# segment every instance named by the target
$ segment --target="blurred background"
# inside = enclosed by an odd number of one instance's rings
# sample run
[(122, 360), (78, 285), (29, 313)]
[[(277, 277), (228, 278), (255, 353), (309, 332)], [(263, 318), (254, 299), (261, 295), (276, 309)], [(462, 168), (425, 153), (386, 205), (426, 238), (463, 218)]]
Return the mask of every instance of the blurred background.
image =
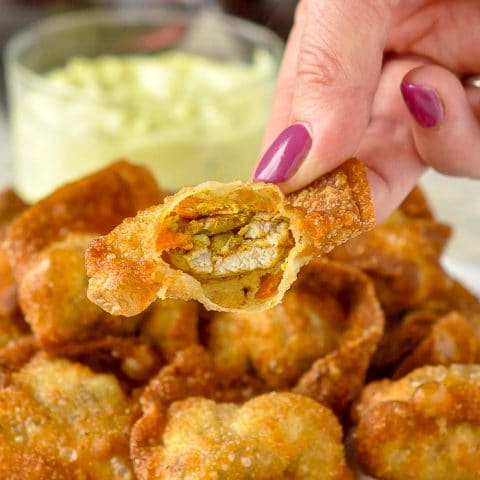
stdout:
[[(133, 1), (121, 0), (63, 0), (0, 0), (0, 50), (3, 50), (8, 39), (20, 29), (39, 19), (60, 13), (96, 7), (125, 8), (150, 8), (168, 4), (181, 4), (183, 8), (198, 11), (202, 9), (222, 10), (230, 14), (250, 20), (274, 32), (282, 39), (286, 39), (292, 23), (296, 0), (140, 0)], [(472, 265), (480, 269), (480, 250), (478, 238), (480, 238), (480, 183), (465, 179), (446, 178), (433, 172), (429, 172), (422, 182), (439, 217), (455, 227), (455, 236), (448, 251), (448, 262), (453, 262), (455, 269), (461, 271), (461, 275), (471, 277), (474, 282), (478, 283), (478, 270), (472, 269)], [(6, 113), (7, 107), (3, 66), (2, 67), (0, 86), (0, 187), (12, 182), (11, 173), (12, 154), (9, 148), (11, 140), (7, 127)]]

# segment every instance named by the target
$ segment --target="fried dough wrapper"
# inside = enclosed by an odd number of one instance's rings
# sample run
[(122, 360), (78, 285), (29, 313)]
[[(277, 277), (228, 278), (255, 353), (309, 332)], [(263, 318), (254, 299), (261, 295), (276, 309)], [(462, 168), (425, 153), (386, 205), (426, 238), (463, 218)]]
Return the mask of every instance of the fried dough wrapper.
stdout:
[(28, 205), (11, 189), (7, 189), (0, 192), (0, 243), (3, 241), (7, 227), (18, 215), (26, 209)]
[(335, 260), (351, 264), (365, 271), (374, 281), (377, 294), (387, 315), (395, 315), (419, 304), (441, 292), (448, 280), (439, 263), (439, 259), (451, 234), (451, 228), (434, 220), (419, 190), (415, 190), (405, 201), (401, 207), (383, 224), (371, 231), (357, 237), (332, 251), (328, 256)]
[(356, 411), (359, 421), (354, 437), (358, 460), (368, 474), (387, 480), (432, 480), (449, 478), (472, 480), (480, 478), (480, 373), (480, 365), (453, 365), (449, 366), (423, 367), (396, 381), (385, 380), (371, 384), (366, 388)]
[(131, 451), (136, 473), (139, 480), (152, 480), (160, 478), (167, 480), (191, 478), (206, 480), (212, 478), (238, 480), (245, 478), (265, 479), (282, 478), (312, 480), (353, 480), (353, 475), (346, 464), (342, 439), (342, 429), (333, 413), (325, 407), (308, 398), (290, 393), (270, 393), (255, 398), (240, 406), (232, 403), (217, 403), (213, 400), (197, 397), (174, 403), (166, 410), (153, 405), (136, 424), (132, 432)]
[(105, 234), (119, 224), (124, 218), (135, 215), (137, 212), (161, 201), (163, 197), (152, 175), (144, 167), (134, 166), (125, 161), (119, 161), (102, 170), (60, 188), (23, 212), (7, 229), (6, 244), (15, 277), (19, 282), (30, 267), (30, 263), (35, 263), (39, 254), (52, 243), (63, 240), (69, 233), (80, 233)]
[(404, 358), (396, 367), (392, 378), (398, 378), (402, 377), (414, 369), (428, 365), (448, 365), (461, 363), (466, 364), (475, 363), (480, 361), (480, 340), (476, 335), (475, 331), (465, 317), (459, 313), (454, 311), (440, 318), (433, 326), (428, 334), (416, 347), (411, 353)]
[(168, 362), (172, 361), (177, 353), (199, 343), (199, 334), (198, 330), (199, 316), (199, 305), (193, 301), (187, 301), (168, 299), (155, 301), (144, 316), (139, 327), (140, 334), (148, 339), (161, 353), (164, 359)]
[(156, 298), (165, 299), (197, 300), (210, 310), (239, 312), (264, 310), (277, 304), (294, 281), (301, 266), (311, 259), (315, 249), (320, 252), (329, 250), (336, 244), (373, 226), (373, 211), (366, 181), (365, 169), (360, 162), (352, 160), (344, 166), (325, 176), (300, 193), (285, 198), (278, 187), (270, 184), (233, 182), (228, 184), (208, 182), (193, 188), (184, 188), (160, 205), (139, 213), (135, 218), (126, 220), (109, 234), (94, 241), (87, 251), (87, 268), (90, 277), (88, 295), (90, 299), (111, 314), (131, 316), (143, 312)]
[(41, 348), (55, 355), (68, 354), (68, 347), (75, 345), (77, 351), (79, 344), (112, 335), (132, 335), (139, 319), (126, 319), (109, 315), (88, 300), (86, 294), (87, 280), (84, 256), (87, 245), (97, 235), (108, 231), (129, 215), (160, 201), (163, 197), (150, 173), (142, 167), (136, 167), (122, 161), (96, 173), (61, 188), (28, 209), (13, 222), (7, 232), (6, 245), (16, 278), (19, 284), (19, 301), (26, 320), (32, 328), (35, 337)]
[(198, 396), (220, 401), (233, 402), (243, 402), (257, 395), (267, 392), (268, 390), (262, 381), (247, 374), (232, 379), (224, 376), (216, 366), (212, 355), (202, 345), (193, 345), (183, 350), (178, 351), (170, 363), (163, 367), (149, 383), (145, 389), (141, 400), (142, 404), (146, 409), (148, 405), (155, 404), (167, 407), (174, 402)]
[(249, 372), (263, 381), (269, 389), (293, 389), (297, 392), (311, 396), (317, 400), (341, 411), (360, 391), (371, 356), (381, 335), (383, 327), (383, 314), (374, 293), (373, 286), (366, 276), (355, 268), (329, 261), (314, 260), (302, 269), (294, 286), (286, 293), (281, 304), (265, 312), (240, 314), (226, 313), (215, 313), (206, 326), (205, 344), (213, 356), (216, 366), (223, 378), (236, 378)]
[(84, 258), (86, 247), (95, 236), (88, 234), (71, 234), (63, 240), (51, 244), (37, 256), (37, 262), (25, 274), (19, 287), (19, 302), (34, 333), (40, 346), (45, 350), (51, 353), (59, 352), (67, 344), (79, 343), (109, 335), (124, 335), (133, 334), (138, 322), (136, 318), (128, 319), (107, 314), (97, 306), (88, 300), (86, 293), (88, 283)]
[(17, 286), (10, 267), (7, 251), (3, 244), (7, 227), (27, 206), (12, 190), (6, 190), (0, 193), (0, 323), (8, 322), (11, 317), (18, 316), (19, 310), (17, 300)]
[(126, 398), (114, 376), (92, 373), (87, 367), (64, 360), (48, 360), (43, 354), (39, 354), (20, 371), (12, 375), (12, 382), (0, 391), (0, 477), (4, 479), (29, 480), (66, 480), (85, 478), (95, 480), (134, 479), (129, 456), (129, 434), (133, 421), (134, 405)]
[[(479, 361), (479, 356), (474, 354), (480, 343), (480, 301), (462, 285), (444, 273), (444, 279), (438, 291), (424, 302), (400, 316), (387, 318), (385, 331), (372, 360), (372, 366), (383, 368), (393, 368), (394, 376), (403, 375), (412, 368), (406, 367), (413, 359), (409, 360), (410, 355), (418, 359), (414, 361), (414, 368), (427, 364), (467, 363)], [(456, 317), (457, 321), (450, 318), (451, 314)], [(396, 368), (402, 373), (394, 373)], [(404, 367), (399, 366), (405, 361)]]

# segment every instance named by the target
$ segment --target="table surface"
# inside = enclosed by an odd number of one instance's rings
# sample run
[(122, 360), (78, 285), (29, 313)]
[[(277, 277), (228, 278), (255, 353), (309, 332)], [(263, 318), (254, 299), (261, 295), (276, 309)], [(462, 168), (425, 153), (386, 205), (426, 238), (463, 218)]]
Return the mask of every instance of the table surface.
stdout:
[[(454, 234), (446, 253), (448, 257), (458, 263), (480, 268), (480, 181), (459, 178), (445, 177), (430, 170), (422, 180), (422, 184), (439, 219), (454, 226)], [(0, 110), (0, 188), (10, 184), (12, 180), (11, 175), (11, 158), (6, 119)]]

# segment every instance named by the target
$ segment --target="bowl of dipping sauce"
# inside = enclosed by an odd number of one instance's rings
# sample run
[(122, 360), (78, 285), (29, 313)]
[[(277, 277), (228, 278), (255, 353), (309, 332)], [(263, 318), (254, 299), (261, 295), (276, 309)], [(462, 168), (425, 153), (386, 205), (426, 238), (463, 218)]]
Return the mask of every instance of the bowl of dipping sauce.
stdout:
[(248, 179), (257, 159), (272, 97), (283, 44), (277, 36), (265, 28), (214, 10), (195, 12), (167, 7), (151, 10), (89, 11), (53, 17), (35, 24), (13, 37), (6, 49), (7, 80), (13, 148), (14, 181), (17, 191), (28, 201), (38, 200), (59, 186), (98, 169), (120, 157), (145, 165), (153, 171), (163, 189), (174, 191), (183, 186), (210, 180), (227, 181)]

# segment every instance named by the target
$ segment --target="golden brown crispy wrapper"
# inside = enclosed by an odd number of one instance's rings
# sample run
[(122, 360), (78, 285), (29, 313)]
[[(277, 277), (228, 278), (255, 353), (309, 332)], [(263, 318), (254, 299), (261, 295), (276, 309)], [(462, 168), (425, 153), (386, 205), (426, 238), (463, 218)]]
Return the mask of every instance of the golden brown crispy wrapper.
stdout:
[(158, 300), (153, 303), (142, 319), (139, 328), (140, 335), (145, 337), (161, 352), (163, 357), (168, 361), (172, 361), (178, 352), (199, 343), (198, 327), (199, 315), (199, 305), (193, 301), (170, 300)]
[(20, 213), (26, 209), (28, 205), (19, 198), (13, 190), (9, 189), (0, 192), (0, 244), (3, 240), (5, 235), (5, 231), (8, 226)]
[(12, 223), (7, 232), (6, 243), (15, 277), (20, 280), (41, 251), (52, 243), (63, 239), (71, 232), (82, 233), (105, 234), (121, 222), (124, 218), (135, 215), (138, 211), (159, 202), (163, 197), (153, 177), (144, 167), (134, 166), (124, 161), (119, 161), (96, 173), (62, 187), (32, 206)]
[(426, 337), (419, 343), (417, 347), (396, 366), (393, 376), (393, 378), (399, 378), (407, 374), (414, 369), (427, 365), (443, 365), (447, 366), (452, 364), (459, 363), (467, 364), (477, 362), (480, 358), (480, 341), (471, 325), (464, 316), (457, 312), (452, 312), (437, 320)]
[(195, 478), (199, 479), (216, 478), (252, 478), (263, 480), (288, 478), (292, 479), (353, 480), (353, 475), (346, 463), (342, 441), (342, 430), (335, 416), (328, 409), (305, 397), (289, 393), (271, 393), (254, 398), (241, 406), (230, 403), (217, 403), (212, 400), (197, 397), (174, 403), (168, 408), (153, 404), (144, 405), (144, 415), (135, 425), (132, 431), (131, 450), (136, 474), (140, 480)]
[(65, 480), (80, 479), (111, 480), (115, 478), (133, 478), (133, 470), (129, 456), (129, 433), (133, 420), (134, 406), (122, 391), (114, 376), (95, 374), (84, 366), (63, 360), (50, 360), (40, 353), (23, 368), (12, 376), (11, 383), (0, 391), (0, 478), (23, 480)]
[(358, 460), (368, 474), (387, 480), (427, 480), (449, 478), (476, 479), (480, 470), (480, 372), (480, 365), (453, 365), (449, 367), (426, 367), (418, 369), (398, 381), (385, 380), (368, 385), (355, 412), (359, 422), (354, 437)]
[[(301, 278), (306, 285), (326, 291), (342, 300), (347, 313), (346, 327), (339, 346), (327, 355), (315, 361), (309, 370), (301, 377), (293, 388), (293, 392), (309, 396), (333, 409), (336, 413), (342, 413), (345, 409), (357, 396), (363, 387), (367, 370), (384, 328), (384, 316), (374, 292), (373, 285), (365, 275), (353, 268), (333, 262), (317, 261), (306, 266)], [(301, 284), (299, 288), (304, 288)]]
[(384, 309), (387, 314), (396, 314), (421, 303), (445, 289), (450, 281), (439, 264), (439, 259), (451, 233), (450, 227), (431, 220), (411, 219), (405, 216), (401, 211), (397, 211), (385, 223), (371, 231), (353, 239), (329, 253), (329, 257), (335, 260), (353, 265), (365, 271), (374, 281), (377, 294)]
[(286, 204), (301, 210), (303, 219), (302, 227), (311, 237), (318, 252), (325, 253), (375, 226), (375, 217), (373, 204), (371, 200), (368, 182), (364, 165), (357, 160), (353, 159), (346, 162), (330, 173), (321, 177), (305, 188), (297, 192), (287, 195)]
[(285, 292), (295, 279), (300, 267), (310, 259), (314, 252), (325, 252), (337, 244), (373, 226), (373, 214), (364, 165), (356, 160), (352, 160), (313, 184), (302, 193), (291, 195), (286, 199), (275, 185), (236, 182), (228, 184), (209, 182), (193, 188), (185, 188), (160, 205), (141, 212), (134, 219), (128, 219), (110, 233), (92, 242), (87, 252), (87, 265), (90, 278), (88, 295), (91, 300), (110, 313), (131, 316), (145, 310), (157, 297), (199, 301), (208, 309), (222, 311), (259, 311), (279, 303)]
[(86, 296), (87, 280), (84, 256), (87, 245), (96, 235), (107, 232), (127, 216), (160, 201), (163, 197), (150, 173), (142, 167), (133, 166), (124, 161), (120, 161), (94, 174), (62, 187), (44, 199), (29, 208), (14, 221), (8, 229), (5, 244), (17, 280), (21, 307), (40, 347), (54, 354), (64, 350), (65, 345), (79, 344), (105, 336), (132, 334), (139, 319), (128, 319), (110, 316), (89, 301)]
[(128, 319), (107, 314), (97, 306), (89, 301), (86, 295), (88, 281), (84, 261), (85, 249), (94, 236), (90, 234), (71, 234), (63, 240), (51, 244), (37, 256), (37, 260), (25, 274), (20, 284), (19, 293), (19, 302), (40, 346), (52, 354), (64, 351), (65, 344), (80, 343), (110, 334), (126, 335), (133, 333), (138, 322), (136, 318)]
[(249, 373), (260, 379), (268, 389), (284, 390), (289, 389), (310, 396), (340, 413), (359, 392), (363, 385), (367, 368), (383, 329), (383, 314), (374, 293), (373, 285), (363, 273), (352, 267), (329, 261), (316, 260), (303, 267), (295, 284), (285, 295), (281, 304), (265, 312), (236, 314), (232, 313), (214, 313), (206, 324), (202, 337), (222, 378), (234, 379)]

